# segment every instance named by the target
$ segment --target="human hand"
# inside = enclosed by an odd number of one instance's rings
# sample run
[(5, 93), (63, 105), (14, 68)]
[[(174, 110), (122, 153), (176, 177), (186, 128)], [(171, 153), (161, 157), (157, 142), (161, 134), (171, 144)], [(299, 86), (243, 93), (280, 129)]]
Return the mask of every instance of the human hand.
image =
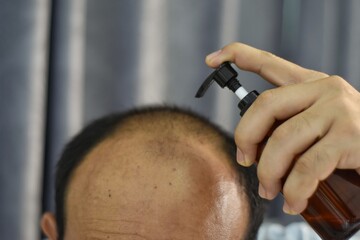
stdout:
[[(355, 169), (360, 175), (360, 93), (339, 76), (330, 76), (324, 73), (307, 69), (287, 61), (267, 52), (239, 43), (233, 43), (207, 56), (206, 63), (211, 67), (218, 67), (222, 62), (229, 61), (235, 63), (240, 69), (256, 73), (268, 81), (280, 87), (263, 92), (248, 110), (238, 125), (235, 132), (235, 138), (238, 148), (238, 162), (246, 167), (258, 160), (259, 194), (263, 197), (271, 200), (282, 190), (285, 199), (284, 212), (295, 214), (302, 212), (307, 207), (307, 201), (315, 191), (319, 182), (325, 179), (336, 169)], [(257, 152), (268, 136), (269, 137), (260, 157)], [(275, 123), (279, 124), (272, 133)]]

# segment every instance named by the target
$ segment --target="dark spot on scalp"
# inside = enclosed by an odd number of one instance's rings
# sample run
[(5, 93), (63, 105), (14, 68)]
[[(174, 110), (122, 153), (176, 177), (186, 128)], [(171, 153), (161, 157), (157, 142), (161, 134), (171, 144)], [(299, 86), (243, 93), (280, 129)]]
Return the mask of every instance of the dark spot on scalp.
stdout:
[(111, 194), (109, 194), (109, 198), (111, 198)]
[(173, 185), (171, 184), (173, 183), (169, 182), (169, 186)]
[(156, 186), (155, 184), (154, 189), (157, 189), (157, 185)]
[(175, 172), (177, 169), (175, 168), (171, 169)]

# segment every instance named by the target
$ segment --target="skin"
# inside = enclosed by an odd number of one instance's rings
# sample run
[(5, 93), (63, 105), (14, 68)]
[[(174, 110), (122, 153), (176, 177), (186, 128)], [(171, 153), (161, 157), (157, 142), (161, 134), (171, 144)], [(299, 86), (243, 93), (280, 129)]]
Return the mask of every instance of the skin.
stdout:
[[(248, 110), (239, 123), (235, 132), (235, 138), (238, 148), (237, 160), (241, 165), (248, 166), (258, 160), (259, 193), (262, 197), (271, 200), (278, 194), (281, 188), (280, 179), (289, 171), (288, 176), (283, 187), (283, 193), (285, 198), (284, 211), (290, 214), (301, 213), (306, 207), (308, 198), (314, 193), (319, 182), (325, 179), (336, 169), (355, 169), (360, 175), (360, 93), (339, 76), (330, 76), (325, 73), (307, 69), (280, 58), (272, 54), (241, 43), (233, 43), (207, 56), (206, 63), (211, 67), (215, 68), (225, 61), (234, 62), (240, 69), (256, 73), (271, 83), (280, 87), (263, 92)], [(272, 127), (277, 120), (283, 122), (272, 133), (261, 155), (257, 157), (257, 151), (264, 140), (271, 133)]]
[[(106, 239), (127, 239), (132, 240), (145, 239), (242, 239), (246, 231), (248, 215), (248, 204), (244, 194), (239, 184), (237, 175), (225, 156), (206, 140), (191, 138), (184, 136), (172, 136), (156, 137), (143, 131), (123, 131), (122, 135), (117, 134), (105, 140), (93, 149), (75, 171), (68, 189), (66, 205), (67, 220), (65, 230), (65, 240)], [(51, 219), (52, 215), (48, 213), (43, 216), (42, 226), (49, 239), (56, 239), (56, 224)]]

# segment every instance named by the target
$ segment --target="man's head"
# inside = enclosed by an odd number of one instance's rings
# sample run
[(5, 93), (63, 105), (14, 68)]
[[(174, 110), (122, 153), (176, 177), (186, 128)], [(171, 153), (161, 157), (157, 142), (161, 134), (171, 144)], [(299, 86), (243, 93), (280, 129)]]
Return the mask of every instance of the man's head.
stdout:
[(262, 220), (263, 214), (263, 204), (257, 193), (257, 181), (254, 168), (243, 168), (237, 165), (235, 158), (236, 147), (234, 141), (220, 129), (205, 119), (189, 111), (168, 107), (155, 107), (135, 110), (102, 118), (89, 125), (67, 145), (58, 164), (56, 180), (56, 219), (50, 214), (45, 214), (42, 221), (42, 227), (50, 239), (57, 237), (67, 240), (76, 239), (238, 239), (253, 239)]

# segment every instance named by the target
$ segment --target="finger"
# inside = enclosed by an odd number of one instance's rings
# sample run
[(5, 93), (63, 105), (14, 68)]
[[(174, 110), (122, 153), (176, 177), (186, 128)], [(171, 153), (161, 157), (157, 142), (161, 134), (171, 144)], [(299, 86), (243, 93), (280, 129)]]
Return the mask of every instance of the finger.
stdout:
[(243, 155), (244, 161), (248, 165), (252, 164), (257, 159), (257, 147), (265, 138), (276, 122), (287, 119), (309, 107), (322, 95), (319, 93), (325, 89), (317, 86), (319, 81), (299, 84), (274, 89), (263, 92), (247, 111), (238, 125), (235, 131), (235, 140), (238, 147), (241, 151)]
[(241, 43), (233, 43), (226, 46), (221, 50), (207, 56), (206, 63), (211, 67), (217, 67), (222, 63), (226, 61), (234, 62), (240, 69), (253, 72), (258, 74), (268, 81), (278, 86), (288, 85), (301, 82), (315, 80), (321, 78), (327, 77), (328, 75), (324, 73), (304, 68), (265, 51), (260, 50)]
[(337, 140), (330, 136), (326, 136), (315, 144), (299, 157), (285, 182), (283, 189), (283, 193), (291, 213), (300, 213), (305, 209), (307, 200), (309, 198), (313, 195), (320, 181), (326, 179), (335, 169), (341, 156), (341, 151), (338, 151)]
[(282, 188), (282, 184), (281, 180), (286, 174), (296, 157), (307, 150), (310, 146), (323, 137), (328, 132), (334, 117), (330, 111), (321, 111), (315, 106), (312, 107), (290, 118), (275, 129), (268, 140), (260, 158), (257, 170), (259, 180), (265, 191), (265, 197), (268, 199), (273, 199)]

